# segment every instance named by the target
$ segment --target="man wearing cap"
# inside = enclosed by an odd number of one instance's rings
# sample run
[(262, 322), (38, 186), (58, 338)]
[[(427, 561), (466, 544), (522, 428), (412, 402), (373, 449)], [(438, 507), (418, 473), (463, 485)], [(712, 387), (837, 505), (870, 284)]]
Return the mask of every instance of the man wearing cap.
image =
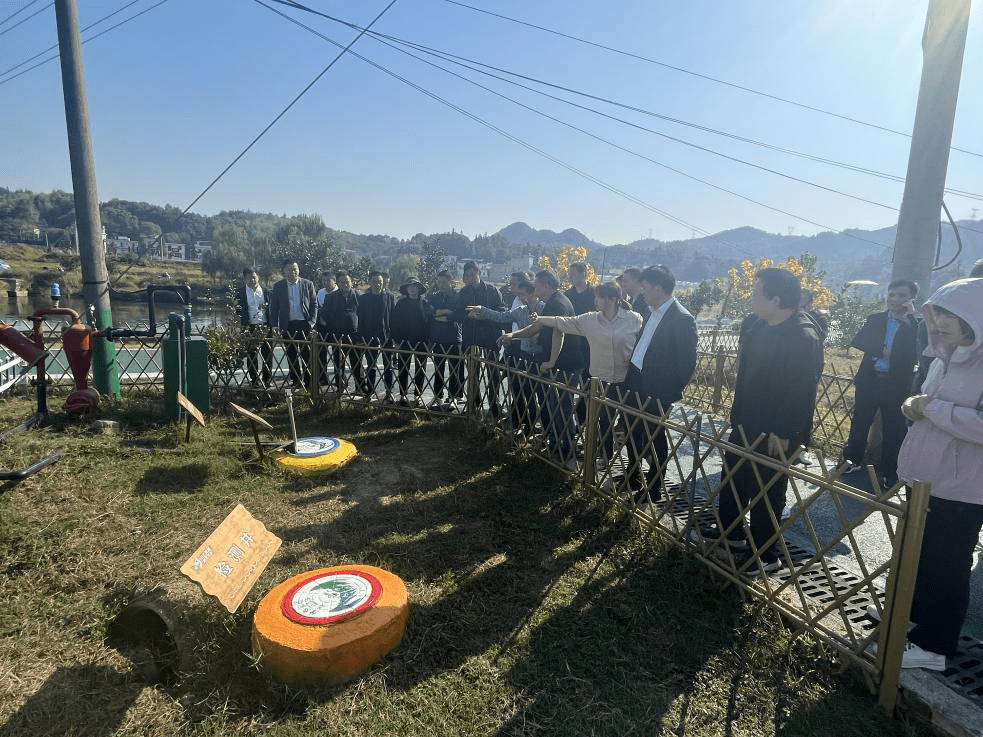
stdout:
[[(399, 403), (404, 406), (424, 407), (422, 395), (425, 387), (425, 373), (428, 351), (427, 344), (432, 316), (432, 309), (422, 295), (428, 290), (418, 279), (410, 277), (400, 288), (401, 297), (396, 303), (392, 311), (390, 322), (391, 337), (398, 350), (395, 359), (400, 396)], [(415, 363), (414, 382), (416, 393), (411, 405), (408, 398), (410, 362)]]

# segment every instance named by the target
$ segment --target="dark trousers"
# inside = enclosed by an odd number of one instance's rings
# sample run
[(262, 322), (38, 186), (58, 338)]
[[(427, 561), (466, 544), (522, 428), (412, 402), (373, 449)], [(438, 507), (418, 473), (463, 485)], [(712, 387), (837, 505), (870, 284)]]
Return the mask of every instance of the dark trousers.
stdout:
[[(727, 451), (724, 456), (722, 480), (733, 470), (730, 480), (722, 485), (719, 495), (719, 514), (723, 532), (749, 511), (749, 537), (763, 561), (776, 560), (778, 556), (776, 543), (764, 547), (778, 529), (776, 522), (780, 524), (785, 506), (788, 477), (782, 472), (759, 466), (749, 459), (744, 459)], [(728, 440), (731, 444), (744, 445), (740, 430), (733, 430)], [(742, 539), (746, 536), (740, 524), (728, 534), (731, 539)], [(767, 447), (763, 438), (756, 448), (763, 454)], [(767, 485), (769, 489), (757, 502), (751, 503)], [(768, 485), (774, 478), (774, 484)]]
[(532, 436), (539, 417), (537, 396), (530, 373), (538, 373), (537, 364), (532, 361), (530, 356), (521, 352), (516, 352), (505, 355), (506, 365), (510, 370), (509, 377), (509, 390), (511, 401), (510, 416), (512, 427), (517, 430), (521, 428), (527, 436)]
[(261, 379), (263, 386), (269, 386), (272, 376), (272, 347), (268, 339), (268, 325), (244, 325), (244, 337), (243, 341), (247, 355), (246, 359), (247, 373), (250, 381), (255, 384)]
[(448, 345), (438, 344), (433, 345), (434, 355), (434, 392), (435, 398), (441, 398), (446, 386), (448, 399), (459, 399), (463, 397), (464, 377), (464, 366), (461, 356), (461, 344)]
[(882, 443), (880, 460), (878, 467), (879, 474), (892, 478), (896, 476), (898, 454), (907, 430), (906, 422), (901, 410), (901, 405), (909, 394), (909, 381), (901, 385), (887, 378), (875, 378), (855, 384), (855, 404), (851, 422), (851, 428), (847, 444), (844, 450), (844, 458), (858, 464), (862, 463), (866, 449), (868, 433), (877, 411), (880, 410), (882, 421)]
[[(613, 458), (615, 442), (614, 431), (618, 417), (618, 410), (614, 407), (601, 404), (599, 414), (599, 443), (603, 444), (605, 456), (609, 461)], [(623, 387), (622, 383), (612, 383), (607, 386), (605, 397), (609, 402), (622, 402)]]
[[(664, 477), (664, 471), (668, 456), (668, 437), (665, 427), (649, 421), (643, 416), (636, 421), (635, 416), (625, 416), (631, 430), (627, 445), (628, 455), (628, 474), (633, 477), (641, 473), (641, 463), (644, 459), (649, 465), (649, 469), (644, 478), (644, 482), (649, 491), (650, 498), (654, 501), (661, 500)], [(659, 416), (660, 409), (656, 400), (629, 390), (626, 394), (624, 404), (632, 409), (643, 409), (650, 415)], [(666, 417), (671, 410), (672, 404), (661, 407)], [(632, 477), (628, 483), (633, 484)]]
[(970, 600), (970, 582), (974, 553), (983, 525), (983, 505), (973, 504), (931, 497), (926, 520), (913, 601), (911, 619), (917, 624), (908, 635), (909, 641), (929, 651), (951, 656), (956, 653), (958, 641)]
[[(376, 388), (378, 371), (377, 367), (379, 355), (381, 352), (383, 365), (383, 379), (386, 393), (391, 393), (394, 385), (393, 354), (389, 351), (379, 349), (380, 342), (376, 339), (371, 339), (370, 346), (364, 350), (366, 365), (366, 371), (367, 389), (372, 390)], [(391, 347), (391, 343), (386, 343), (387, 347)]]
[(356, 383), (355, 390), (360, 392), (364, 387), (362, 367), (362, 349), (352, 344), (349, 336), (330, 335), (330, 339), (339, 344), (332, 348), (332, 359), (335, 371), (334, 383), (336, 388), (339, 392), (343, 392), (347, 389), (348, 379), (346, 372), (346, 362)]
[[(546, 398), (540, 416), (547, 438), (547, 442), (565, 458), (572, 457), (576, 441), (576, 418), (574, 412), (574, 394), (561, 387), (548, 386), (546, 390)], [(550, 378), (574, 390), (579, 388), (582, 377), (582, 371), (568, 372), (554, 368), (550, 373)]]
[(296, 385), (310, 386), (311, 380), (309, 369), (310, 353), (310, 345), (308, 341), (308, 334), (310, 330), (310, 324), (303, 320), (293, 320), (288, 322), (288, 327), (283, 333), (283, 337), (287, 340), (286, 351), (291, 382)]
[[(487, 365), (484, 373), (479, 370), (478, 383), (478, 405), (480, 409), (486, 401), (490, 413), (494, 416), (499, 416), (501, 411), (499, 397), (502, 379), (502, 372), (498, 366)], [(500, 361), (500, 349), (478, 346), (479, 355), (487, 361)], [(482, 382), (482, 373), (483, 373), (486, 381)], [(464, 347), (465, 352), (470, 347)]]
[(395, 354), (394, 361), (397, 373), (400, 395), (404, 397), (408, 394), (410, 365), (412, 362), (415, 367), (414, 374), (414, 382), (417, 397), (422, 395), (425, 385), (425, 369), (428, 357), (423, 344), (413, 344), (407, 341), (401, 341), (398, 346), (402, 350)]

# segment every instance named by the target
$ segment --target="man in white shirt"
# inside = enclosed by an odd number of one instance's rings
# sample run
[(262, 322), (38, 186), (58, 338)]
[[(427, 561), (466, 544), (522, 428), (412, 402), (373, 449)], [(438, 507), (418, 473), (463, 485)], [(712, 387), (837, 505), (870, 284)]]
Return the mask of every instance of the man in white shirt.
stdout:
[[(651, 313), (645, 320), (631, 356), (626, 377), (627, 403), (657, 417), (667, 416), (673, 403), (682, 399), (683, 390), (695, 371), (697, 344), (696, 320), (674, 297), (675, 278), (667, 267), (659, 265), (644, 270), (640, 276), (642, 294)], [(668, 441), (665, 427), (640, 420), (634, 423), (628, 448), (629, 461), (628, 483), (637, 503), (645, 503), (647, 494), (652, 502), (661, 499), (665, 466), (668, 456)], [(643, 477), (640, 463), (644, 458), (648, 463), (648, 472)]]
[(272, 347), (268, 340), (269, 333), (266, 296), (260, 282), (258, 273), (254, 269), (246, 268), (243, 272), (243, 284), (237, 291), (237, 302), (236, 306), (244, 332), (243, 342), (247, 352), (247, 373), (252, 387), (256, 389), (268, 388), (272, 375)]
[(317, 313), (315, 289), (313, 283), (307, 279), (300, 278), (299, 265), (288, 258), (282, 265), (283, 278), (274, 285), (269, 303), (269, 321), (271, 327), (279, 329), (283, 337), (288, 341), (286, 350), (290, 375), (294, 388), (310, 387), (311, 379), (309, 368), (309, 347), (306, 343), (313, 329)]

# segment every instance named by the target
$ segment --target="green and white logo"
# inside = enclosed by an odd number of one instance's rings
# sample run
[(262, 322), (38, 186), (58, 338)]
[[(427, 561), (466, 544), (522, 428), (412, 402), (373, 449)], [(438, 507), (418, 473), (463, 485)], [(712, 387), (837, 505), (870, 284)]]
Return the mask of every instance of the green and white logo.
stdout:
[(288, 592), (282, 603), (282, 610), (285, 616), (293, 621), (306, 624), (326, 624), (354, 616), (372, 607), (381, 595), (381, 583), (370, 574), (353, 571), (338, 571), (323, 575), (315, 576), (300, 583)]

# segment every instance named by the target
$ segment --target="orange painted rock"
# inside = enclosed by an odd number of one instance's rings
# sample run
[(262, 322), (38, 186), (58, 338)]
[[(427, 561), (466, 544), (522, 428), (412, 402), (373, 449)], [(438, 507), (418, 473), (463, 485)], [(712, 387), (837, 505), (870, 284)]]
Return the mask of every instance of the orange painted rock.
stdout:
[(343, 682), (365, 671), (399, 643), (404, 633), (408, 611), (408, 594), (402, 579), (380, 568), (364, 565), (346, 565), (315, 570), (298, 575), (278, 585), (263, 598), (255, 612), (252, 637), (252, 651), (283, 682), (326, 681), (330, 683)]

